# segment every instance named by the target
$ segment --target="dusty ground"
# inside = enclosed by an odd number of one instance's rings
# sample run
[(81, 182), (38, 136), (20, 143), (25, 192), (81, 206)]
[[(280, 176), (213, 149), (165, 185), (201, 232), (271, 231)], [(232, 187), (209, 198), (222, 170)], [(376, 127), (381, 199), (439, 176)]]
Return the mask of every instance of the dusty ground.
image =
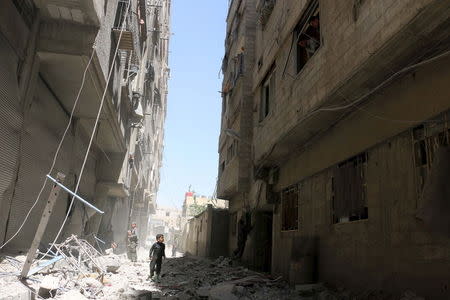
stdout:
[(167, 258), (163, 264), (160, 284), (147, 280), (149, 273), (149, 265), (147, 259), (147, 251), (141, 249), (139, 256), (140, 260), (135, 263), (129, 262), (125, 256), (110, 256), (117, 264), (118, 270), (114, 273), (109, 272), (102, 278), (97, 278), (98, 273), (91, 273), (92, 277), (84, 276), (72, 271), (62, 262), (38, 274), (34, 275), (26, 282), (30, 287), (26, 288), (15, 276), (20, 269), (24, 257), (18, 257), (14, 259), (4, 260), (0, 263), (0, 300), (7, 299), (31, 299), (17, 296), (7, 297), (18, 291), (33, 293), (29, 291), (38, 291), (40, 286), (53, 284), (55, 288), (53, 292), (54, 299), (76, 300), (83, 299), (103, 299), (108, 300), (137, 299), (138, 296), (152, 291), (152, 299), (180, 300), (201, 299), (219, 300), (284, 299), (332, 300), (336, 299), (375, 300), (399, 299), (404, 300), (424, 300), (411, 292), (405, 292), (403, 296), (395, 297), (376, 291), (369, 291), (354, 293), (342, 290), (332, 290), (320, 284), (291, 287), (280, 278), (272, 278), (266, 274), (258, 273), (237, 265), (227, 258), (221, 258), (214, 260), (192, 257), (183, 257)]

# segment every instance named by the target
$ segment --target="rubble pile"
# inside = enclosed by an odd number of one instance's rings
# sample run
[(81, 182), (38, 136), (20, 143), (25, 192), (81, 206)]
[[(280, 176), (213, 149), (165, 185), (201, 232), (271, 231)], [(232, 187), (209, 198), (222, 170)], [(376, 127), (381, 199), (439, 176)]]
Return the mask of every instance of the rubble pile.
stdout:
[(239, 265), (233, 259), (221, 257), (215, 260), (188, 256), (167, 259), (163, 262), (161, 281), (157, 283), (147, 280), (149, 274), (148, 253), (142, 249), (140, 262), (134, 263), (130, 262), (125, 255), (115, 255), (110, 252), (106, 255), (102, 255), (85, 241), (72, 236), (63, 243), (55, 246), (56, 251), (51, 259), (44, 261), (32, 270), (26, 281), (19, 281), (18, 277), (26, 256), (12, 257), (1, 257), (0, 262), (0, 299), (30, 299), (33, 293), (37, 299), (46, 298), (67, 300), (90, 299), (117, 300), (141, 299), (182, 300), (250, 300), (257, 299), (272, 300), (294, 299), (317, 300), (345, 300), (349, 299), (362, 300), (424, 300), (408, 290), (400, 298), (377, 291), (352, 292), (342, 289), (334, 290), (322, 284), (309, 284), (290, 286), (281, 278), (273, 278), (269, 275), (253, 271)]

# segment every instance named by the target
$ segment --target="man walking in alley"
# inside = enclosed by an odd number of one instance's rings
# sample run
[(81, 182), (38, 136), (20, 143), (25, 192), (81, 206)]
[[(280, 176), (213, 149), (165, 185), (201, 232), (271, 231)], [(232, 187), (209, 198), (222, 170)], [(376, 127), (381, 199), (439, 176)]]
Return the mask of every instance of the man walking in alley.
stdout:
[[(165, 259), (165, 252), (164, 235), (162, 234), (157, 234), (156, 237), (156, 241), (152, 246), (149, 253), (150, 263), (150, 274), (148, 279), (151, 279), (158, 282), (160, 281), (160, 274), (161, 270), (162, 260), (163, 256)], [(153, 278), (154, 276), (155, 274), (155, 278)]]
[(137, 253), (138, 239), (136, 235), (131, 232), (133, 231), (129, 230), (128, 229), (127, 236), (127, 255), (129, 259), (133, 262), (136, 262), (137, 260)]

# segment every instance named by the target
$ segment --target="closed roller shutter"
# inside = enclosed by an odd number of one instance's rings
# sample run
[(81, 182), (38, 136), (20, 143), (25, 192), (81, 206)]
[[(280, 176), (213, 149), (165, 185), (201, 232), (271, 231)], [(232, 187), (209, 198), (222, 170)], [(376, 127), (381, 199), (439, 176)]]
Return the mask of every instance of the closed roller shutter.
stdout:
[(20, 144), (20, 132), (22, 125), (22, 116), (20, 108), (17, 74), (18, 59), (13, 50), (9, 47), (7, 42), (0, 33), (0, 242), (4, 243), (5, 231), (7, 224), (10, 207), (11, 188), (16, 176), (18, 155)]
[[(68, 121), (68, 117), (54, 98), (43, 81), (39, 78), (35, 95), (25, 121), (25, 128), (22, 139), (20, 163), (18, 178), (11, 206), (10, 220), (8, 226), (7, 236), (14, 234), (21, 224), (37, 196), (47, 173), (51, 165), (53, 157), (66, 125)], [(31, 243), (38, 225), (52, 184), (48, 183), (42, 194), (38, 204), (28, 220), (25, 227), (16, 238), (10, 243), (9, 247), (18, 250), (26, 250)], [(49, 223), (54, 225), (48, 227), (42, 241), (46, 243), (51, 240), (58, 229), (54, 221), (63, 218), (67, 204), (67, 193), (61, 192)], [(53, 176), (59, 171), (68, 174), (70, 167), (70, 160), (73, 141), (69, 132), (54, 169)]]

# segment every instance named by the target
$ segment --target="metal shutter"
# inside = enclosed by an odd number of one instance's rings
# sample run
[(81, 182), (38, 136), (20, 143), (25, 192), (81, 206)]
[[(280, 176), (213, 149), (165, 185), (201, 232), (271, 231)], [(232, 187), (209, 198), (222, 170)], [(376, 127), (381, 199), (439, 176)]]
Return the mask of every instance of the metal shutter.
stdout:
[[(36, 92), (26, 117), (25, 128), (22, 138), (20, 164), (18, 178), (11, 206), (10, 220), (8, 225), (7, 238), (15, 233), (21, 224), (37, 196), (50, 166), (58, 144), (68, 120), (67, 116), (42, 80), (38, 80)], [(20, 234), (10, 243), (9, 247), (16, 250), (25, 250), (29, 247), (38, 225), (52, 184), (48, 183), (42, 194), (39, 202)], [(62, 220), (67, 206), (67, 194), (61, 192), (49, 223), (56, 226), (49, 226), (43, 238), (43, 242), (48, 242), (53, 238), (58, 229), (54, 221)], [(68, 174), (70, 167), (70, 160), (72, 148), (72, 140), (69, 134), (66, 138), (64, 145), (61, 150), (53, 174), (59, 171)]]
[(17, 74), (18, 59), (13, 50), (9, 47), (7, 42), (0, 32), (0, 242), (4, 243), (4, 234), (9, 214), (10, 200), (10, 193), (11, 186), (16, 177), (17, 165), (20, 143), (20, 132), (22, 125), (22, 116), (20, 107)]

